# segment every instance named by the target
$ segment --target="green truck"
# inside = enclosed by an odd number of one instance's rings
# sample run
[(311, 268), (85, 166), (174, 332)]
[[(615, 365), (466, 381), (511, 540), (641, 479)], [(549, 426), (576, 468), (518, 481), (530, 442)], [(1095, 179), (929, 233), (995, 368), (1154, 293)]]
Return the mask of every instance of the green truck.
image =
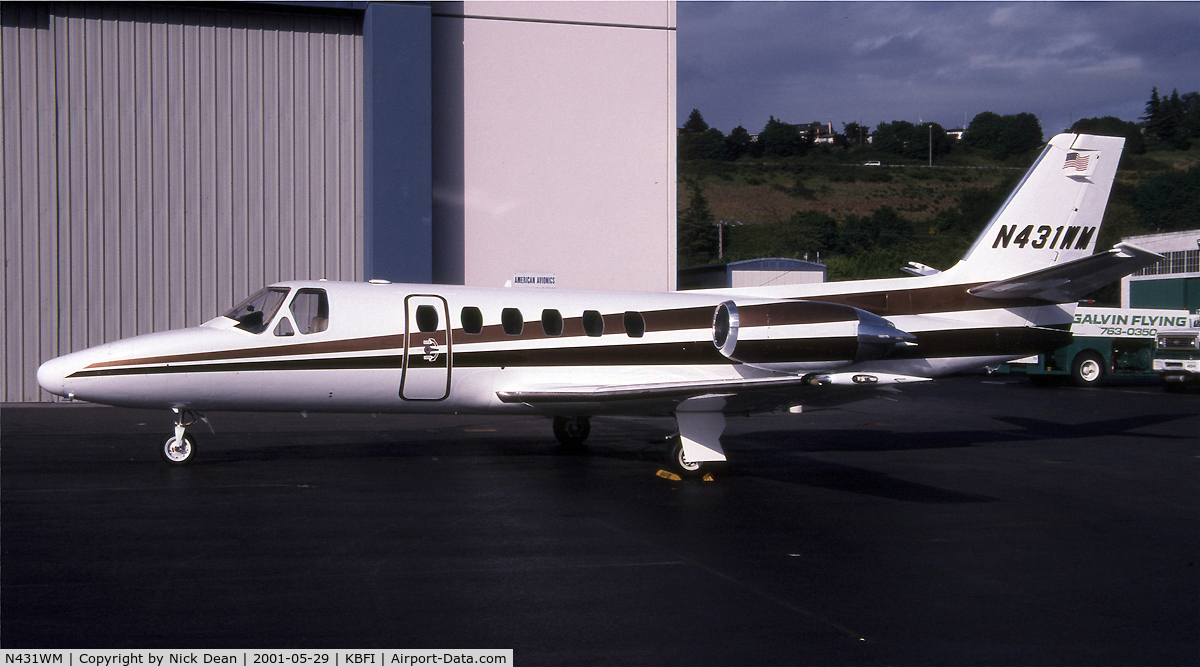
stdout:
[(1156, 337), (1163, 333), (1184, 329), (1195, 325), (1198, 318), (1183, 310), (1128, 308), (1100, 308), (1079, 306), (1076, 310), (1072, 327), (1073, 340), (1070, 344), (1052, 351), (1000, 365), (997, 373), (1026, 374), (1034, 384), (1054, 384), (1069, 379), (1075, 386), (1086, 387), (1097, 386), (1109, 375), (1154, 377), (1162, 374), (1156, 370), (1155, 359), (1161, 353), (1157, 348)]

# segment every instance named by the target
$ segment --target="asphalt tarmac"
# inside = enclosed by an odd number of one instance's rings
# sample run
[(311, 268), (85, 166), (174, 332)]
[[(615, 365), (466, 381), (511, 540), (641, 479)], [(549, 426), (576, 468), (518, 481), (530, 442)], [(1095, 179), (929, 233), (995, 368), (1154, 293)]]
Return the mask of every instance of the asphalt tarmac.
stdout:
[(731, 460), (709, 483), (657, 477), (672, 419), (596, 418), (586, 455), (556, 453), (548, 419), (210, 413), (216, 435), (195, 428), (200, 450), (193, 465), (175, 469), (160, 460), (156, 444), (169, 432), (170, 414), (75, 405), (0, 409), (0, 644), (5, 648), (513, 648), (517, 665), (1065, 664), (1196, 665), (1200, 653), (1200, 393), (1170, 394), (1147, 385), (1040, 389), (1018, 379), (967, 375), (832, 410), (731, 419), (723, 442)]

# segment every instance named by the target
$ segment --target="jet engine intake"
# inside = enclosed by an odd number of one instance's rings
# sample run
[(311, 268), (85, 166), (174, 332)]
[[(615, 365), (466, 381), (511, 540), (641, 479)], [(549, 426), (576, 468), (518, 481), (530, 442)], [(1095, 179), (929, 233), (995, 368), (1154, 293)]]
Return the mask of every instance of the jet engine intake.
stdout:
[(726, 358), (748, 365), (773, 370), (795, 372), (831, 369), (888, 356), (900, 345), (913, 343), (915, 337), (898, 329), (884, 318), (851, 306), (812, 301), (788, 301), (739, 305), (731, 300), (718, 304), (713, 317), (713, 343)]

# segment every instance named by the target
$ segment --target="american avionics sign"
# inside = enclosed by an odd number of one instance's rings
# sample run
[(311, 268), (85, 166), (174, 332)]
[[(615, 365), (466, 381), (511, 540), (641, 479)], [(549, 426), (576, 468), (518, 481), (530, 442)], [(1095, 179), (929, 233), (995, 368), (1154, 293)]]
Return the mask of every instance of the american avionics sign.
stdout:
[(513, 275), (511, 283), (513, 287), (556, 288), (556, 276), (552, 273), (530, 272), (518, 272)]

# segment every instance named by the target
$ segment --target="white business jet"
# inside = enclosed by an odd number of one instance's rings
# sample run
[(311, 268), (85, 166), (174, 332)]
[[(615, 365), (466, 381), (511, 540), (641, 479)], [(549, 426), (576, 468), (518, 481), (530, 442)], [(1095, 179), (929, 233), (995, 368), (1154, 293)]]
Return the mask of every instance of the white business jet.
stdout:
[(1124, 139), (1064, 133), (1053, 138), (962, 260), (944, 272), (917, 264), (914, 277), (772, 287), (663, 293), (508, 289), (434, 285), (305, 281), (269, 285), (228, 312), (197, 327), (138, 336), (75, 352), (43, 363), (37, 374), (42, 389), (61, 396), (106, 405), (174, 410), (176, 425), (160, 449), (168, 463), (185, 464), (197, 450), (188, 428), (204, 410), (537, 414), (552, 417), (555, 435), (565, 446), (581, 446), (594, 415), (675, 415), (679, 430), (668, 460), (680, 476), (700, 476), (711, 463), (726, 460), (720, 440), (727, 414), (789, 409), (863, 399), (863, 390), (878, 390), (1018, 358), (1066, 344), (1077, 299), (1160, 257), (1127, 244), (1092, 255)]

